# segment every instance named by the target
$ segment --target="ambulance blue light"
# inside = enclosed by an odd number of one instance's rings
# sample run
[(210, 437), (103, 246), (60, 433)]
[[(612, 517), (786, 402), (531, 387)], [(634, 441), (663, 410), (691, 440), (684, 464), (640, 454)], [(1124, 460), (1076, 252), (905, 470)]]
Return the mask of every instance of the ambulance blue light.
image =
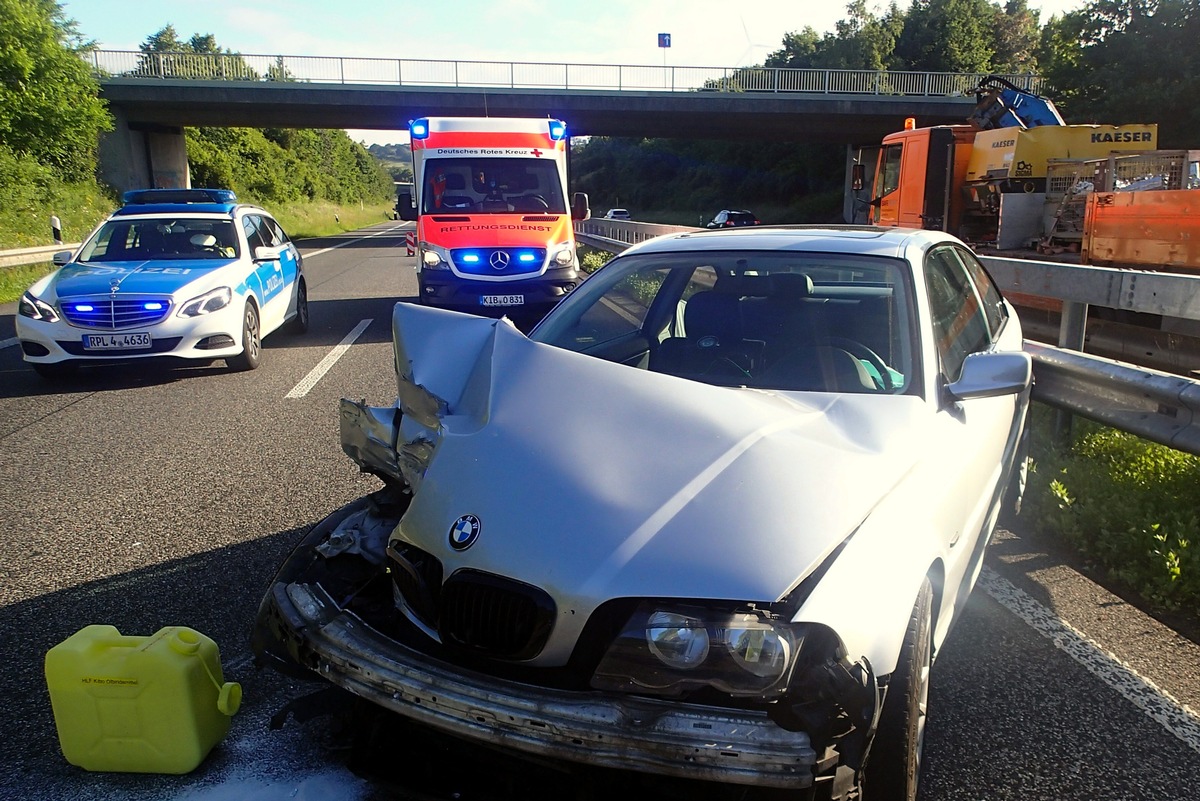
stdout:
[(469, 253), (462, 256), (462, 261), (465, 263), (469, 263), (473, 264), (481, 262), (481, 257), (477, 254), (473, 253)]
[(429, 133), (429, 125), (427, 119), (420, 119), (410, 122), (410, 137), (413, 139), (424, 139), (428, 137)]
[(75, 309), (78, 312), (84, 312), (82, 313), (93, 312), (96, 308), (90, 304), (76, 304)]
[(564, 122), (557, 120), (551, 120), (549, 124), (550, 130), (550, 136), (552, 140), (560, 140), (565, 138), (566, 134), (566, 125)]
[(144, 309), (148, 311), (161, 311), (164, 307), (163, 303), (159, 302), (155, 302), (151, 301), (143, 304)]
[(517, 257), (520, 262), (524, 263), (528, 263), (536, 261), (537, 257), (534, 253), (526, 252), (520, 252)]

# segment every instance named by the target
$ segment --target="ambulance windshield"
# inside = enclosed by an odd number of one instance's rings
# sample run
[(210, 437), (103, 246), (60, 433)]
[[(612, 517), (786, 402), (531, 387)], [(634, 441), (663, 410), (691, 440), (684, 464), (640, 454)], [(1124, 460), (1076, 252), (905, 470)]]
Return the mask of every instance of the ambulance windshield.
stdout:
[(567, 210), (560, 172), (556, 161), (528, 158), (440, 158), (426, 161), (422, 197), (422, 213), (567, 214)]

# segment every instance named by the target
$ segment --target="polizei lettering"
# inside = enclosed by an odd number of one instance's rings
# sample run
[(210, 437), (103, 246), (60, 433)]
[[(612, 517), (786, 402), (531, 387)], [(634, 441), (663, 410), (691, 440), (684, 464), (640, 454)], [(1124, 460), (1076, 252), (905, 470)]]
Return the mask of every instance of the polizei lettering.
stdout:
[(1095, 133), (1091, 134), (1091, 142), (1096, 143), (1123, 142), (1151, 142), (1153, 137), (1151, 132), (1140, 132), (1122, 131), (1120, 132), (1113, 132)]

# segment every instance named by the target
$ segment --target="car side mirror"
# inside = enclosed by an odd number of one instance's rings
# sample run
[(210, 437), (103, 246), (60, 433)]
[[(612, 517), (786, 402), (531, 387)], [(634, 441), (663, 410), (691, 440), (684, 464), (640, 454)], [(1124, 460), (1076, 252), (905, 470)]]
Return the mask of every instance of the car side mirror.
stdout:
[(576, 221), (584, 221), (590, 219), (590, 209), (588, 196), (586, 193), (578, 192), (573, 195), (572, 201), (571, 212), (572, 219)]
[(1032, 377), (1032, 360), (1029, 354), (1021, 352), (990, 352), (969, 354), (964, 361), (959, 379), (947, 385), (944, 390), (952, 400), (963, 401), (1022, 393), (1029, 387)]
[(61, 251), (53, 253), (52, 262), (55, 266), (63, 266), (69, 263), (73, 255), (71, 251)]
[(851, 187), (853, 191), (861, 191), (865, 185), (865, 166), (862, 164), (852, 164), (851, 183)]
[(416, 221), (418, 217), (412, 194), (408, 192), (404, 192), (397, 195), (396, 210), (401, 221)]
[(259, 262), (273, 261), (279, 259), (286, 246), (279, 247), (267, 246), (258, 246), (254, 248), (254, 261)]

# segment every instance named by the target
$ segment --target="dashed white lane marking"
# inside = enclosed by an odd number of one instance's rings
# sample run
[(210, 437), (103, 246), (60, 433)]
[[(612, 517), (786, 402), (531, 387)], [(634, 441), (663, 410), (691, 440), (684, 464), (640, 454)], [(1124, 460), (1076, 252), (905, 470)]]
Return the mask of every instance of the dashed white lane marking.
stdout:
[(1091, 639), (1017, 587), (988, 568), (983, 569), (979, 584), (991, 597), (1050, 641), (1108, 686), (1115, 690), (1193, 750), (1200, 753), (1200, 716)]
[(355, 237), (336, 245), (308, 253), (302, 254), (303, 258), (310, 258), (351, 244), (361, 240), (401, 230), (404, 226), (393, 226), (359, 237)]
[(291, 399), (304, 397), (340, 358), (366, 329), (374, 319), (368, 318), (362, 321), (342, 339), (340, 343), (315, 366), (304, 379), (293, 388), (285, 397)]
[(13, 346), (18, 344), (19, 339), (15, 337), (6, 339), (0, 341), (0, 350)]

